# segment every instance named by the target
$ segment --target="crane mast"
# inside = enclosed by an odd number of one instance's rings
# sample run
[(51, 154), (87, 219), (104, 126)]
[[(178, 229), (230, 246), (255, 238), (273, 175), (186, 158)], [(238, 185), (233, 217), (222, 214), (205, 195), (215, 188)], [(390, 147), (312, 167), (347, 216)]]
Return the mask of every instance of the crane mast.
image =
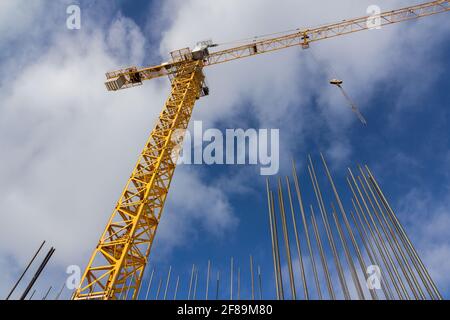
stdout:
[(76, 292), (75, 299), (119, 299), (131, 291), (135, 299), (159, 223), (176, 164), (178, 152), (178, 147), (182, 142), (183, 135), (173, 135), (179, 130), (186, 130), (190, 120), (195, 102), (201, 95), (204, 78), (202, 70), (203, 65), (202, 61), (187, 60), (179, 66), (179, 73), (173, 76), (171, 88), (171, 93), (147, 142), (116, 206), (105, 230), (93, 254), (83, 277), (82, 287)]
[[(197, 99), (210, 93), (205, 84), (203, 71), (204, 67), (296, 46), (308, 48), (310, 43), (369, 29), (367, 16), (310, 29), (299, 29), (295, 32), (278, 37), (266, 38), (243, 45), (214, 52), (209, 52), (215, 45), (211, 42), (202, 42), (192, 50), (187, 48), (171, 52), (171, 61), (155, 66), (142, 68), (132, 67), (107, 73), (106, 88), (111, 91), (142, 85), (143, 81), (168, 75), (171, 82), (171, 92), (115, 208), (82, 276), (80, 285), (73, 295), (74, 300), (86, 300), (90, 299), (109, 300), (126, 299), (130, 296), (136, 299), (153, 244), (177, 161), (177, 157)], [(381, 26), (419, 18), (443, 12), (450, 11), (450, 1), (440, 0), (382, 13), (378, 16)]]

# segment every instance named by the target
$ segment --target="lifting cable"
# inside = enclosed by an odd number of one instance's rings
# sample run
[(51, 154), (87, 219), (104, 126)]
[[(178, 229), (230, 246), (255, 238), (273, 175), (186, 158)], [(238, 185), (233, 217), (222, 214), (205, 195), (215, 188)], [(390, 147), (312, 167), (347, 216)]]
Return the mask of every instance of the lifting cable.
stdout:
[(348, 102), (352, 110), (356, 115), (360, 121), (363, 125), (367, 125), (367, 122), (357, 106), (344, 89), (342, 85), (343, 85), (343, 80), (339, 80), (341, 79), (338, 75), (336, 71), (331, 64), (327, 64), (323, 63), (321, 64), (315, 55), (312, 48), (309, 48), (310, 52), (311, 52), (311, 56), (315, 63), (319, 66), (324, 66), (324, 69), (325, 67), (327, 73), (332, 76), (332, 80), (330, 80), (330, 84), (335, 86), (339, 88), (344, 97)]

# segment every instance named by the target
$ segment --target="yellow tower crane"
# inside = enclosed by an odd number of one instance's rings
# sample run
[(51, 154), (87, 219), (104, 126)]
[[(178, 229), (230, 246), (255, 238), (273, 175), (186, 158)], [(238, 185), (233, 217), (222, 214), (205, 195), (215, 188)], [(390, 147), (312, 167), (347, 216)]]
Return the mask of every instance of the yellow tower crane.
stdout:
[(445, 12), (450, 10), (450, 1), (438, 0), (383, 13), (378, 16), (353, 19), (310, 29), (300, 29), (282, 36), (262, 38), (244, 45), (214, 52), (210, 49), (217, 46), (209, 41), (200, 42), (193, 50), (186, 48), (172, 52), (170, 61), (157, 66), (141, 68), (134, 67), (107, 73), (106, 88), (111, 91), (142, 85), (143, 81), (168, 75), (171, 82), (171, 93), (125, 187), (82, 277), (80, 285), (73, 295), (74, 300), (96, 299), (111, 300), (131, 296), (136, 299), (164, 206), (176, 164), (177, 157), (183, 138), (179, 133), (187, 129), (196, 99), (209, 94), (202, 68), (209, 66), (286, 48), (300, 46), (306, 49), (313, 42), (369, 29), (371, 28), (370, 19), (377, 19), (382, 26)]

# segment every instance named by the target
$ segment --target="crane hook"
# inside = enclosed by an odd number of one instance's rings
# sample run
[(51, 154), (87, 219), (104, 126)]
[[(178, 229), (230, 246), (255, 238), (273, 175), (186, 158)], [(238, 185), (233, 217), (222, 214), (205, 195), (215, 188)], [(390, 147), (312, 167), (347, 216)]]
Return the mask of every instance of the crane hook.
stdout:
[(342, 86), (343, 82), (343, 80), (337, 79), (332, 79), (329, 84), (337, 86), (341, 91), (344, 96), (349, 103), (352, 110), (357, 116), (359, 120), (360, 120), (362, 124), (367, 125), (367, 122), (357, 106), (356, 105), (345, 91)]

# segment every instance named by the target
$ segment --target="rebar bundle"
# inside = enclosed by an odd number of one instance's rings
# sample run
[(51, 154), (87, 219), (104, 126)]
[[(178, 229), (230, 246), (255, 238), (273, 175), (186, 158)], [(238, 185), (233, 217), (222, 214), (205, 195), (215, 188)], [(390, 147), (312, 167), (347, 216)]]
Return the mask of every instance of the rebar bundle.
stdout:
[[(294, 193), (288, 176), (283, 187), (282, 178), (278, 178), (275, 197), (268, 178), (267, 183), (268, 209), (276, 292), (278, 299), (285, 299), (283, 277), (289, 279), (290, 299), (345, 299), (428, 300), (443, 299), (438, 289), (371, 171), (368, 166), (358, 166), (356, 175), (349, 167), (347, 179), (349, 202), (343, 201), (323, 155), (321, 155), (324, 176), (319, 176), (310, 156), (306, 165), (312, 190), (303, 189), (294, 162), (292, 168)], [(280, 236), (278, 224), (280, 218), (286, 261), (283, 265), (283, 250), (280, 250), (279, 241)], [(291, 231), (296, 244), (296, 258), (291, 252)], [(291, 212), (291, 228), (289, 228), (286, 212), (287, 206)], [(305, 205), (305, 195), (310, 195), (313, 200)], [(327, 181), (328, 189), (321, 185), (322, 181)], [(296, 289), (300, 283), (302, 295)], [(298, 262), (299, 268), (294, 268), (294, 262)], [(285, 269), (288, 277), (283, 273)]]

